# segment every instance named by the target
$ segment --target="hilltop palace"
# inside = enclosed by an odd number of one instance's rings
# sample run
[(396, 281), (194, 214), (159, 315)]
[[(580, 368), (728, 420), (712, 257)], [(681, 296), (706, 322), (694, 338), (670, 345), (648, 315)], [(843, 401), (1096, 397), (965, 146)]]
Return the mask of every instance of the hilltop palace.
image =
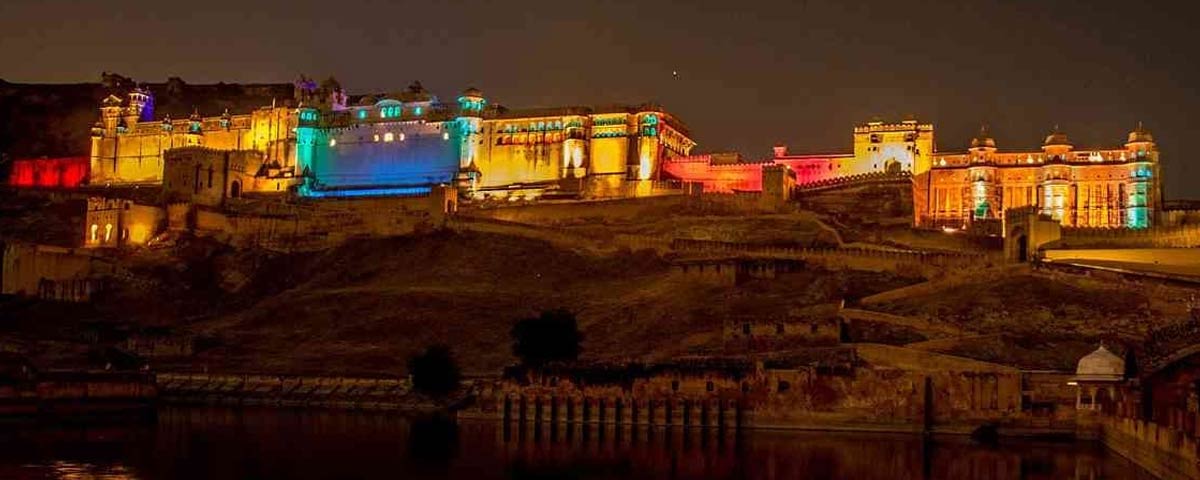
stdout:
[[(1147, 228), (1158, 224), (1162, 203), (1159, 155), (1151, 133), (1138, 126), (1120, 148), (1077, 150), (1065, 133), (1056, 130), (1047, 136), (1040, 151), (1005, 152), (982, 130), (965, 152), (936, 152), (933, 125), (910, 120), (897, 123), (870, 122), (854, 128), (852, 153), (816, 155), (792, 154), (783, 146), (775, 146), (772, 158), (750, 161), (733, 154), (691, 154), (696, 145), (682, 121), (656, 105), (510, 109), (491, 103), (478, 89), (466, 89), (454, 102), (444, 103), (416, 83), (398, 93), (349, 97), (339, 86), (296, 83), (295, 105), (268, 105), (252, 111), (176, 119), (156, 116), (151, 90), (139, 87), (103, 99), (98, 122), (92, 127), (89, 157), (17, 160), (10, 181), (14, 186), (101, 189), (158, 187), (166, 204), (225, 210), (247, 198), (440, 198), (431, 204), (448, 214), (459, 201), (623, 198), (687, 193), (754, 195), (782, 202), (809, 188), (876, 179), (912, 182), (913, 226), (925, 228), (965, 228), (977, 222), (1002, 221), (1007, 210), (1033, 211), (1066, 227)], [(146, 243), (167, 222), (172, 228), (195, 223), (196, 212), (133, 211), (118, 214), (119, 203), (100, 196), (90, 203), (84, 243), (91, 246)], [(213, 229), (248, 228), (249, 221), (209, 222)]]
[(101, 108), (101, 119), (93, 129), (90, 162), (91, 185), (173, 184), (220, 167), (209, 164), (190, 163), (194, 171), (173, 175), (172, 151), (188, 147), (203, 147), (207, 150), (245, 152), (248, 161), (238, 163), (226, 194), (235, 197), (243, 193), (293, 190), (304, 197), (401, 195), (423, 192), (436, 185), (456, 185), (466, 197), (562, 194), (597, 196), (633, 195), (636, 185), (658, 177), (664, 160), (687, 154), (695, 145), (680, 122), (656, 105), (509, 110), (489, 103), (479, 90), (469, 88), (452, 104), (443, 103), (416, 84), (399, 94), (361, 97), (351, 106), (341, 90), (319, 91), (310, 85), (299, 90), (300, 107), (267, 107), (245, 114), (203, 118), (196, 114), (187, 120), (153, 119), (153, 100), (141, 89), (128, 94), (127, 100), (111, 95)]
[(1047, 137), (1040, 151), (998, 152), (996, 141), (983, 129), (966, 152), (942, 153), (935, 150), (933, 125), (909, 121), (893, 124), (871, 122), (853, 129), (853, 153), (830, 155), (790, 155), (784, 146), (775, 146), (773, 158), (759, 162), (743, 162), (734, 154), (697, 155), (668, 161), (664, 168), (672, 177), (703, 183), (705, 191), (729, 192), (763, 189), (761, 170), (767, 165), (786, 165), (796, 176), (800, 186), (856, 177), (911, 174), (913, 186), (914, 227), (963, 227), (974, 221), (1003, 218), (1005, 210), (1032, 206), (1066, 226), (1144, 228), (1151, 226), (1162, 203), (1158, 153), (1152, 135), (1140, 126), (1130, 133), (1122, 148), (1077, 150), (1065, 134), (1057, 130)]

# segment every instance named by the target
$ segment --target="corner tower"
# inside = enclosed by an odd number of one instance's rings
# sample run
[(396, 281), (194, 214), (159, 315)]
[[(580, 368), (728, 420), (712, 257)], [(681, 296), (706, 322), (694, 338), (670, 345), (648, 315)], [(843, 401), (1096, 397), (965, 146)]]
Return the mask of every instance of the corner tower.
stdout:
[(973, 220), (993, 218), (998, 218), (1002, 215), (1001, 200), (998, 187), (997, 169), (994, 159), (994, 155), (997, 149), (995, 140), (991, 137), (984, 125), (978, 134), (972, 139), (970, 148), (971, 156), (968, 171), (968, 177), (971, 183), (971, 192), (972, 204), (969, 217)]
[(1126, 205), (1125, 218), (1125, 226), (1131, 228), (1146, 228), (1152, 225), (1155, 213), (1160, 210), (1161, 200), (1161, 183), (1159, 177), (1158, 151), (1152, 134), (1140, 123), (1127, 137), (1125, 157), (1128, 163), (1128, 182), (1126, 186), (1127, 198), (1123, 199)]
[(1041, 201), (1042, 213), (1066, 225), (1074, 225), (1070, 214), (1075, 211), (1075, 200), (1071, 194), (1072, 175), (1070, 166), (1065, 163), (1074, 147), (1066, 134), (1056, 125), (1053, 131), (1045, 139), (1042, 148), (1046, 158), (1045, 164), (1041, 168)]
[(476, 164), (482, 140), (482, 115), (487, 102), (481, 91), (473, 87), (465, 90), (458, 100), (459, 115), (455, 122), (460, 145), (459, 160), (459, 171), (455, 179), (456, 186), (463, 192), (471, 192), (477, 188), (481, 172)]
[(881, 121), (874, 121), (855, 127), (854, 134), (854, 145), (855, 161), (853, 166), (842, 175), (851, 175), (876, 172), (896, 173), (909, 172), (915, 176), (927, 172), (932, 168), (934, 144), (934, 132), (932, 124), (922, 124), (915, 120), (906, 120), (900, 123), (888, 124)]

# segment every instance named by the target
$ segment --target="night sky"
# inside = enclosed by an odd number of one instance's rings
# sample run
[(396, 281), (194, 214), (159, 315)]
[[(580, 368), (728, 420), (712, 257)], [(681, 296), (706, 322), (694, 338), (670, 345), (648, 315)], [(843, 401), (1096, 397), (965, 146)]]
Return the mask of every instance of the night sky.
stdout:
[(1140, 119), (1155, 135), (1163, 151), (1168, 199), (1200, 197), (1199, 167), (1188, 149), (1200, 104), (1196, 2), (1090, 1), (688, 1), (592, 2), (570, 1), (427, 1), (291, 0), (260, 7), (247, 0), (96, 1), (4, 0), (0, 6), (0, 77), (11, 82), (95, 82), (102, 71), (114, 71), (141, 81), (162, 81), (176, 75), (188, 82), (289, 82), (302, 72), (318, 79), (334, 74), (351, 93), (397, 91), (416, 79), (445, 99), (473, 84), (494, 102), (516, 107), (657, 101), (688, 123), (701, 151), (737, 150), (752, 158), (765, 156), (775, 142), (787, 143), (793, 152), (849, 152), (853, 125), (876, 117), (897, 121), (908, 115), (935, 123), (940, 151), (963, 150), (982, 122), (989, 125), (1001, 149), (1035, 148), (1056, 123), (1081, 147), (1116, 147)]

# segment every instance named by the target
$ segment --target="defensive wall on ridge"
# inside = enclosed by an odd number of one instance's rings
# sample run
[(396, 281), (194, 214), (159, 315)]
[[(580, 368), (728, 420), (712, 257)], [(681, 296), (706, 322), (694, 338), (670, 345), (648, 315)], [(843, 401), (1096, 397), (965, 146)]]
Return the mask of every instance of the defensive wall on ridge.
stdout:
[(1184, 224), (1184, 225), (1153, 227), (1141, 229), (1097, 228), (1080, 228), (1062, 227), (1062, 239), (1053, 246), (1056, 248), (1191, 248), (1200, 247), (1200, 224)]
[(776, 206), (765, 206), (758, 193), (742, 194), (706, 194), (699, 195), (669, 195), (645, 198), (634, 198), (582, 201), (544, 201), (532, 204), (508, 205), (486, 205), (472, 208), (469, 216), (540, 225), (557, 225), (577, 223), (601, 223), (632, 220), (648, 216), (673, 214), (683, 210), (696, 214), (729, 215), (743, 213), (759, 213), (776, 211)]
[(873, 172), (833, 178), (809, 183), (797, 184), (794, 189), (798, 193), (815, 193), (846, 188), (852, 188), (877, 185), (906, 185), (911, 182), (912, 176), (910, 172), (903, 171), (894, 173), (882, 172)]
[(3, 268), (0, 272), (0, 293), (31, 296), (49, 300), (76, 302), (86, 301), (103, 288), (103, 281), (95, 276), (115, 273), (116, 269), (113, 264), (89, 250), (20, 243), (1, 244), (3, 255)]
[[(935, 276), (948, 269), (971, 270), (986, 268), (992, 264), (988, 256), (973, 253), (931, 252), (891, 249), (845, 248), (806, 248), (641, 235), (618, 234), (606, 239), (590, 237), (563, 228), (539, 226), (493, 219), (457, 216), (451, 218), (445, 223), (448, 228), (537, 238), (564, 248), (610, 253), (622, 249), (634, 250), (653, 249), (662, 253), (673, 253), (679, 255), (681, 261), (693, 261), (702, 259), (721, 260), (732, 263), (737, 259), (768, 259), (805, 261), (830, 269), (849, 269), (873, 271), (889, 271), (903, 274)], [(695, 274), (703, 275), (707, 272), (697, 266)]]
[(858, 248), (817, 248), (787, 247), (753, 244), (676, 238), (671, 241), (672, 250), (690, 256), (768, 258), (803, 260), (817, 264), (829, 269), (848, 269), (872, 271), (884, 271), (931, 276), (948, 269), (971, 270), (986, 268), (991, 265), (990, 258), (982, 254)]
[(447, 216), (457, 210), (457, 199), (444, 190), (435, 190), (429, 194), (400, 197), (326, 199), (320, 201), (302, 200), (283, 202), (272, 199), (259, 201), (249, 200), (232, 203), (223, 210), (200, 208), (192, 204), (172, 204), (167, 207), (168, 229), (176, 231), (191, 231), (200, 235), (214, 237), (240, 247), (256, 247), (286, 251), (303, 251), (329, 248), (354, 237), (391, 236), (430, 230), (441, 226)]
[(1047, 249), (1042, 252), (1042, 259), (1049, 261), (1093, 261), (1118, 263), (1159, 265), (1169, 267), (1193, 267), (1200, 273), (1200, 248), (1129, 248), (1125, 249)]

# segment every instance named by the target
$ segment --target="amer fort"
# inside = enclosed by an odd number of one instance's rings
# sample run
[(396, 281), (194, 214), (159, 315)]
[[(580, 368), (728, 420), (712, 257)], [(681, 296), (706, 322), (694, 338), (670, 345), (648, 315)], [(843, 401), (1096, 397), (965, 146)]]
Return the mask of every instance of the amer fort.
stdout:
[[(412, 399), (401, 359), (425, 341), (453, 342), (469, 375), (468, 395), (453, 405), (456, 417), (536, 429), (586, 425), (603, 430), (773, 428), (954, 435), (1063, 436), (1097, 441), (1163, 479), (1200, 477), (1200, 205), (1163, 196), (1164, 169), (1153, 133), (1140, 123), (1112, 133), (1109, 145), (1076, 145), (1065, 128), (1048, 124), (1044, 139), (995, 139), (985, 126), (965, 145), (938, 145), (935, 124), (909, 118), (848, 125), (844, 153), (806, 153), (794, 146), (764, 144), (763, 158), (703, 150), (704, 142), (664, 105), (645, 104), (512, 108), (474, 87), (441, 99), (418, 82), (384, 93), (351, 93), (333, 79), (258, 86), (146, 84), (106, 73), (79, 112), (42, 122), (58, 132), (54, 149), (14, 148), (4, 193), (2, 293), (11, 315), (35, 320), (48, 311), (86, 312), (88, 335), (70, 344), (114, 348), (155, 368), (147, 390), (88, 384), (96, 395), (175, 402), (403, 409)], [(577, 312), (583, 330), (583, 356), (575, 362), (513, 368), (504, 340), (514, 318), (556, 308)], [(55, 347), (33, 341), (4, 348), (32, 366)], [(67, 391), (79, 382), (46, 375), (38, 391)], [(1038, 149), (1005, 150), (1009, 142), (1042, 144)], [(1088, 478), (1087, 465), (1075, 465), (1077, 478)]]

